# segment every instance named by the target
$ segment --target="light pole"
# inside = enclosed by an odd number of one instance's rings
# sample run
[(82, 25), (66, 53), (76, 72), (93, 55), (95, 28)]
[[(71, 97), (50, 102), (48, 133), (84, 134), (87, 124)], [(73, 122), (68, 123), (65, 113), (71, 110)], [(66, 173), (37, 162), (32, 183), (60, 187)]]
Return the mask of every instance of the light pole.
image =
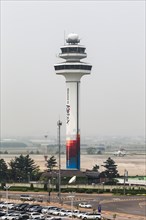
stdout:
[(28, 172), (28, 183), (30, 183), (30, 172)]
[(50, 204), (50, 193), (51, 195), (50, 186), (50, 178), (48, 181), (48, 201)]
[(103, 185), (102, 189), (104, 194), (104, 183), (106, 182), (102, 182), (102, 187)]
[[(45, 163), (47, 161), (48, 157), (48, 145), (46, 143), (46, 149), (44, 151), (44, 155)], [(44, 135), (45, 139), (47, 140), (48, 135)], [(46, 152), (45, 153), (45, 151), (46, 151)]]
[[(72, 219), (73, 217), (73, 202), (75, 195), (75, 193), (71, 192), (71, 194), (72, 195), (68, 196), (71, 200), (71, 207)], [(71, 184), (76, 182), (76, 176), (73, 176), (69, 181), (68, 183)]]
[(59, 166), (58, 181), (58, 185), (59, 188), (58, 191), (59, 189), (58, 193), (59, 201), (61, 204), (61, 151), (60, 136), (60, 128), (62, 124), (62, 123), (59, 119), (57, 123), (58, 129), (58, 140), (59, 154)]
[(67, 197), (71, 199), (71, 210), (72, 216), (71, 216), (73, 219), (73, 203), (75, 195), (73, 193), (73, 191), (70, 196)]
[(11, 186), (4, 186), (4, 188), (6, 191), (6, 196), (7, 208), (7, 212), (6, 212), (8, 215), (8, 191)]
[(125, 184), (127, 180), (128, 182), (128, 172), (125, 168), (124, 173), (124, 196), (125, 194)]

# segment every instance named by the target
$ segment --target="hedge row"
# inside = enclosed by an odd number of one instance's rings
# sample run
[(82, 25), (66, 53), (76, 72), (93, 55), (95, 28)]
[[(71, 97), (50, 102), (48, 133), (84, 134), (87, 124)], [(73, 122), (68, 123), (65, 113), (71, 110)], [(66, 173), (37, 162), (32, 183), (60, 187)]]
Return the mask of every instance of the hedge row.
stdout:
[[(140, 188), (136, 189), (133, 187), (131, 188), (115, 188), (111, 190), (109, 189), (95, 189), (77, 188), (65, 188), (61, 189), (61, 192), (64, 193), (72, 192), (81, 193), (85, 193), (90, 194), (95, 193), (99, 194), (106, 193), (110, 193), (123, 195), (125, 193), (127, 195), (135, 195), (140, 194), (138, 195), (146, 194), (146, 189), (144, 188)], [(11, 191), (20, 191), (25, 192), (29, 191), (40, 192), (45, 191), (43, 192), (52, 191), (51, 189), (48, 189), (47, 184), (46, 185), (45, 183), (43, 188), (37, 188), (32, 185), (34, 184), (30, 184), (30, 186), (25, 186), (27, 187), (21, 186), (10, 186), (12, 187), (8, 190)], [(0, 189), (0, 190), (4, 190), (4, 184), (1, 184)], [(58, 191), (57, 187), (56, 189), (53, 189), (54, 192), (58, 192)]]
[(126, 189), (122, 188), (124, 189), (112, 189), (112, 193), (114, 194), (118, 194), (123, 195), (125, 193), (127, 195), (137, 195), (137, 194), (141, 195), (146, 194), (146, 189), (145, 188), (137, 189), (131, 188), (133, 189), (128, 189), (124, 188)]

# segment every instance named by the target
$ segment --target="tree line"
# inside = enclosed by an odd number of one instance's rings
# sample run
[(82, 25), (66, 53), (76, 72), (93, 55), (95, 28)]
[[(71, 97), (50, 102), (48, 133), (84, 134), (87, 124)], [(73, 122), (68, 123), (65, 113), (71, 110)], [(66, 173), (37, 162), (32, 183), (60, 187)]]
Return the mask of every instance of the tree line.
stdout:
[[(4, 159), (1, 158), (0, 161), (0, 182), (29, 182), (30, 180), (33, 181), (37, 181), (40, 179), (42, 172), (39, 167), (32, 158), (28, 155), (25, 156), (21, 154), (20, 156), (16, 157), (13, 159), (7, 164)], [(57, 164), (56, 160), (54, 156), (51, 156), (46, 162), (46, 170), (49, 171), (53, 169), (53, 168), (57, 166)]]
[[(43, 173), (40, 169), (40, 168), (30, 156), (29, 154), (25, 156), (21, 154), (21, 155), (10, 160), (11, 161), (7, 164), (4, 159), (0, 158), (0, 182), (25, 182), (36, 181), (40, 180), (41, 176)], [(100, 177), (106, 178), (109, 182), (111, 181), (112, 182), (114, 178), (118, 177), (119, 176), (117, 168), (117, 166), (113, 160), (109, 157), (104, 163), (102, 166), (104, 167), (104, 171), (100, 172), (99, 169), (100, 169), (99, 165), (95, 164), (92, 169), (92, 171), (100, 173)], [(55, 157), (51, 156), (47, 161), (46, 159), (46, 168), (45, 172), (50, 172), (57, 167), (57, 162)]]

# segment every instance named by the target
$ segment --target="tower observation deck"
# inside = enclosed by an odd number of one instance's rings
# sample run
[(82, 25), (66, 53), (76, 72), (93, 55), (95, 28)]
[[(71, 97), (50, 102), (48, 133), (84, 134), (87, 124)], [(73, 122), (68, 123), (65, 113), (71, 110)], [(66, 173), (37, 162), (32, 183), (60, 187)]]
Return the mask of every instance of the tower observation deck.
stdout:
[(54, 66), (56, 74), (65, 76), (66, 82), (66, 168), (69, 169), (76, 169), (80, 170), (80, 136), (79, 115), (79, 94), (80, 80), (83, 75), (87, 75), (91, 73), (92, 66), (90, 64), (83, 62), (80, 60), (87, 57), (86, 51), (85, 53), (86, 48), (78, 43), (80, 43), (79, 35), (73, 33), (69, 34), (66, 40), (66, 44), (65, 45), (61, 47), (61, 52), (59, 55), (59, 57), (64, 59), (65, 61), (61, 63), (55, 64)]

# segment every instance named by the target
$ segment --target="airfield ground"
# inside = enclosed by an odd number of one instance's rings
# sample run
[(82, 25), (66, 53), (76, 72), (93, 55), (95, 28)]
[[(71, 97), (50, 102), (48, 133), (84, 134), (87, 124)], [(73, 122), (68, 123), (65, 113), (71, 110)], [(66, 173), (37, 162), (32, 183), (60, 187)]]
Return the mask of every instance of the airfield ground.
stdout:
[[(128, 172), (129, 176), (137, 176), (135, 175), (142, 176), (146, 176), (146, 155), (127, 155), (123, 157), (117, 157), (113, 155), (81, 155), (81, 170), (83, 171), (87, 169), (92, 169), (95, 164), (99, 165), (100, 167), (100, 171), (103, 171), (104, 169), (102, 166), (109, 156), (110, 157), (114, 160), (117, 165), (117, 169), (118, 169), (120, 175), (123, 175), (125, 169), (129, 171)], [(33, 154), (29, 156), (35, 161), (37, 165), (39, 165), (41, 170), (45, 170), (46, 168), (45, 164), (44, 155), (33, 155)], [(15, 158), (15, 156), (19, 156), (20, 155), (2, 154), (1, 153), (0, 158), (2, 158), (7, 162), (11, 161), (10, 160)], [(66, 168), (66, 155), (61, 155), (61, 168), (64, 169)], [(57, 161), (58, 161), (58, 155), (54, 155)], [(48, 159), (49, 158), (53, 155), (48, 155)]]

